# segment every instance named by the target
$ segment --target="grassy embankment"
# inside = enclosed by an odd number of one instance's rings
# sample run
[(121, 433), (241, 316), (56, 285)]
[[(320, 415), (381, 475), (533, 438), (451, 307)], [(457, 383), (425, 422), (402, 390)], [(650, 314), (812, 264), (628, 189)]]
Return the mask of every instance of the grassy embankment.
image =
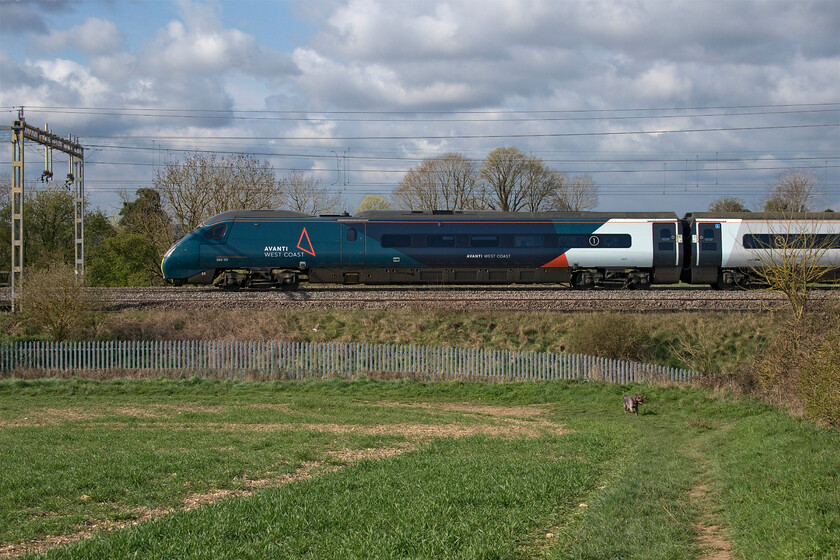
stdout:
[[(840, 558), (840, 508), (835, 488), (840, 469), (840, 436), (753, 401), (719, 399), (700, 389), (642, 387), (646, 400), (639, 417), (622, 413), (621, 394), (638, 388), (583, 383), (485, 384), (354, 381), (261, 384), (184, 381), (6, 381), (0, 382), (0, 450), (0, 542), (8, 545), (30, 540), (47, 550), (46, 558), (428, 558), (700, 558), (703, 548), (721, 547), (742, 558)], [(57, 535), (89, 538), (55, 549)]]
[[(678, 314), (586, 313), (568, 314), (544, 312), (481, 312), (477, 313), (428, 311), (412, 309), (381, 311), (272, 310), (268, 311), (240, 310), (162, 311), (106, 313), (98, 316), (82, 339), (234, 340), (270, 340), (358, 342), (492, 348), (515, 350), (586, 353), (621, 359), (631, 359), (710, 372), (735, 371), (753, 363), (755, 355), (763, 351), (782, 328), (771, 314), (688, 313)], [(6, 331), (22, 333), (10, 315), (0, 315)]]

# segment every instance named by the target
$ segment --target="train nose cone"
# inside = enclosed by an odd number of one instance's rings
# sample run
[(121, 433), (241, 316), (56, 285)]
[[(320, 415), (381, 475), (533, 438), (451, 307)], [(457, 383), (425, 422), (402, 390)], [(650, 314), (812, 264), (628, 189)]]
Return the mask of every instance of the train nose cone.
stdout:
[(176, 255), (174, 250), (174, 246), (168, 250), (161, 261), (161, 271), (165, 279), (174, 279), (180, 277), (180, 263), (181, 259), (180, 256)]

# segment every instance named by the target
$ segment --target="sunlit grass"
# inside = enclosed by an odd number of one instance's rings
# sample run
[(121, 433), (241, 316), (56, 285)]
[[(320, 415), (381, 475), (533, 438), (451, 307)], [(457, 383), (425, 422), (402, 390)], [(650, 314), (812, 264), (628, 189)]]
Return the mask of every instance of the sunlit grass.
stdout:
[[(607, 386), (590, 383), (523, 383), (509, 384), (382, 382), (370, 380), (264, 384), (158, 380), (102, 383), (77, 381), (0, 382), (0, 446), (4, 467), (0, 473), (0, 546), (30, 540), (44, 543), (52, 535), (93, 537), (47, 551), (47, 558), (551, 558), (700, 558), (703, 549), (697, 535), (703, 526), (717, 525), (737, 558), (837, 558), (840, 545), (840, 510), (831, 488), (840, 470), (840, 434), (792, 419), (772, 408), (747, 400), (721, 400), (700, 389)], [(622, 413), (621, 394), (641, 390), (646, 400), (638, 416)], [(395, 449), (400, 452), (350, 460), (337, 453), (355, 449)], [(190, 498), (217, 492), (222, 498), (187, 508)], [(282, 485), (278, 479), (304, 470), (310, 475)], [(274, 479), (275, 484), (253, 485), (254, 481)], [(123, 528), (105, 532), (95, 526)]]

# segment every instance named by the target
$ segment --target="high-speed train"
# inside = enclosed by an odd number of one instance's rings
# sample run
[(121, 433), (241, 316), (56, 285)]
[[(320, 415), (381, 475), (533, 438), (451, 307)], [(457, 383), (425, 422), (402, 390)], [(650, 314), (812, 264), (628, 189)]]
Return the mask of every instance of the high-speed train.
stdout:
[(818, 251), (819, 265), (830, 268), (826, 280), (840, 280), (840, 217), (832, 213), (801, 213), (790, 215), (759, 213), (690, 213), (682, 218), (668, 212), (620, 213), (583, 212), (509, 213), (478, 211), (367, 211), (352, 215), (317, 216), (281, 210), (241, 210), (222, 213), (210, 218), (171, 247), (163, 257), (161, 268), (165, 278), (175, 284), (214, 284), (225, 289), (296, 289), (300, 282), (358, 284), (512, 284), (557, 283), (580, 289), (599, 287), (646, 289), (652, 284), (703, 284), (725, 289), (750, 285), (756, 268), (767, 264), (769, 254), (783, 250)]

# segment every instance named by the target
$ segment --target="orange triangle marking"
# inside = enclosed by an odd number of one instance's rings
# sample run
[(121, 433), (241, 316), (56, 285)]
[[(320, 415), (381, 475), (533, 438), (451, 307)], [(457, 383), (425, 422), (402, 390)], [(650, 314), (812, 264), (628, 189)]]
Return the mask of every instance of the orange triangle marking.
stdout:
[[(316, 256), (312, 244), (305, 227), (304, 227), (298, 242), (297, 248), (304, 252), (313, 256)], [(308, 249), (302, 245), (304, 238), (308, 247)]]
[(543, 267), (569, 267), (568, 263), (567, 258), (565, 254), (561, 254), (561, 255), (557, 257), (551, 261), (543, 265)]

